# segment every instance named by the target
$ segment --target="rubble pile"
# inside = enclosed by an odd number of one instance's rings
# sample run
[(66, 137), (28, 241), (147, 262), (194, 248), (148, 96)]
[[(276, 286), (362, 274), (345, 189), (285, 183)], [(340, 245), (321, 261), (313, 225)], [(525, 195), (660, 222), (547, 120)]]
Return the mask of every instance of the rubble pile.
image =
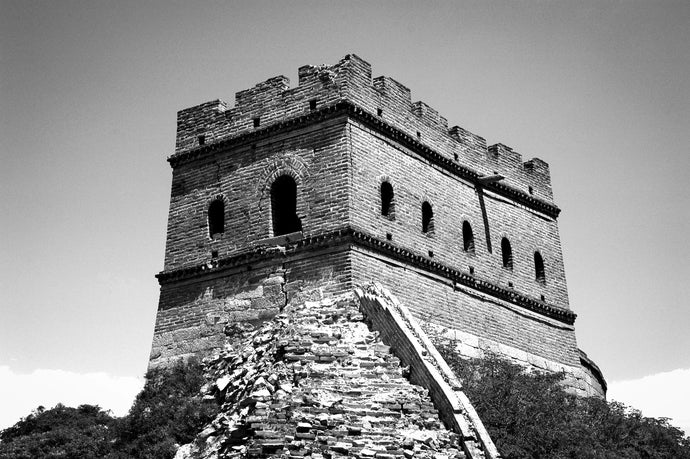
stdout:
[(448, 459), (465, 457), (458, 447), (458, 437), (442, 425), (425, 389), (410, 383), (405, 377), (399, 361), (379, 339), (378, 332), (369, 331), (352, 295), (288, 306), (284, 312), (255, 329), (247, 324), (236, 324), (225, 329), (229, 339), (224, 351), (206, 360), (209, 382), (203, 389), (206, 399), (221, 403), (221, 412), (211, 424), (201, 432), (194, 443), (181, 447), (175, 459), (228, 458), (298, 458), (327, 459), (343, 457), (389, 459), (410, 458)]

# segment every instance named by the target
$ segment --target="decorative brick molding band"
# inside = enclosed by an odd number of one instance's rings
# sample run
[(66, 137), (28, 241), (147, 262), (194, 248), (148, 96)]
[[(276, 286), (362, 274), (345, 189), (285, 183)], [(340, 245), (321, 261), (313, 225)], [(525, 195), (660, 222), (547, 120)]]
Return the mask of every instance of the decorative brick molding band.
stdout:
[(340, 116), (346, 115), (372, 128), (414, 152), (423, 158), (454, 175), (472, 183), (476, 187), (481, 187), (508, 198), (528, 207), (541, 212), (555, 219), (560, 213), (560, 208), (553, 204), (534, 197), (522, 191), (499, 182), (481, 183), (479, 173), (465, 166), (454, 162), (406, 133), (349, 101), (344, 100), (324, 107), (309, 114), (288, 119), (248, 132), (207, 144), (171, 156), (167, 159), (173, 168), (185, 163), (209, 156), (211, 153), (221, 151), (236, 146), (254, 142), (276, 134), (307, 126)]
[(469, 274), (460, 271), (365, 233), (351, 229), (345, 229), (308, 237), (294, 242), (286, 242), (284, 247), (266, 247), (258, 246), (251, 251), (239, 254), (231, 257), (214, 260), (205, 264), (158, 273), (156, 276), (160, 284), (168, 283), (209, 274), (254, 263), (278, 259), (305, 251), (337, 245), (356, 244), (387, 256), (401, 262), (407, 263), (460, 284), (567, 324), (573, 325), (577, 316), (574, 312), (540, 301)]
[(469, 400), (462, 390), (461, 384), (409, 311), (378, 283), (364, 288), (355, 289), (362, 313), (372, 329), (378, 331), (383, 342), (391, 347), (391, 352), (410, 368), (410, 381), (426, 388), (446, 425), (461, 436), (463, 450), (469, 459), (495, 459), (500, 458), (498, 451)]

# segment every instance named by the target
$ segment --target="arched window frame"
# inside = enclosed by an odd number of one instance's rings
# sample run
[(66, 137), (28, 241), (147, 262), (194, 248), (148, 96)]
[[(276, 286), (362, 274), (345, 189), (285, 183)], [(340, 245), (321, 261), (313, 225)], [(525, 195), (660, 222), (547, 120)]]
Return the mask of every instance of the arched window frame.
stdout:
[(392, 184), (387, 180), (383, 180), (380, 185), (381, 215), (391, 220), (395, 220), (395, 195), (394, 190)]
[(545, 270), (545, 266), (543, 257), (539, 251), (535, 251), (534, 254), (535, 278), (536, 281), (540, 283), (545, 285), (546, 283)]
[(225, 231), (225, 203), (223, 197), (215, 197), (209, 204), (207, 210), (207, 220), (209, 239), (218, 239)]
[(425, 200), (422, 204), (421, 208), (422, 218), (422, 233), (429, 235), (434, 235), (434, 218), (433, 207), (429, 201)]
[(298, 183), (292, 175), (286, 173), (278, 176), (272, 181), (269, 190), (271, 209), (271, 228), (273, 237), (302, 231), (302, 224), (297, 212)]
[(501, 247), (502, 263), (504, 268), (511, 270), (513, 270), (513, 253), (511, 243), (507, 237), (503, 237), (501, 241)]
[(468, 220), (464, 220), (462, 226), (463, 251), (470, 254), (475, 254), (475, 244), (473, 230), (471, 225)]

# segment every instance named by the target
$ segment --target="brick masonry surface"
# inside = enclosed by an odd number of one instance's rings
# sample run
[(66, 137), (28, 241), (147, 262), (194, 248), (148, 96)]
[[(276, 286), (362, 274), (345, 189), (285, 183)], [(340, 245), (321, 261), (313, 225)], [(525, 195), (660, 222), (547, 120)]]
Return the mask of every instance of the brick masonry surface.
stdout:
[[(222, 344), (222, 328), (239, 320), (261, 321), (274, 316), (290, 302), (321, 299), (376, 280), (388, 286), (420, 321), (477, 339), (482, 348), (504, 347), (556, 368), (584, 369), (605, 389), (602, 375), (591, 360), (583, 359), (577, 347), (574, 326), (575, 314), (570, 311), (557, 219), (560, 209), (554, 204), (548, 165), (540, 159), (523, 160), (520, 154), (502, 144), (488, 146), (483, 138), (449, 122), (424, 102), (413, 102), (408, 88), (390, 77), (372, 78), (371, 65), (352, 54), (332, 66), (301, 66), (298, 85), (291, 89), (287, 77), (275, 77), (236, 94), (234, 107), (217, 100), (179, 111), (175, 153), (168, 159), (173, 171), (164, 268), (158, 276), (161, 290), (150, 365), (165, 364), (176, 357), (208, 352)], [(271, 185), (281, 176), (288, 176), (296, 183), (295, 212), (302, 229), (287, 236), (274, 233)], [(221, 201), (223, 230), (210, 235), (209, 207)], [(382, 216), (381, 183), (391, 183), (393, 191), (391, 213)], [(503, 267), (502, 238), (509, 239), (512, 249), (512, 267)], [(422, 205), (427, 202), (434, 213), (427, 232), (422, 231)], [(463, 222), (473, 229), (473, 250), (464, 250)], [(543, 277), (535, 270), (535, 251), (543, 257)]]
[[(344, 457), (386, 459), (497, 459), (499, 454), (456, 380), (451, 387), (430, 360), (429, 353), (437, 354), (430, 343), (423, 345), (398, 313), (385, 308), (386, 299), (368, 293), (358, 301), (351, 293), (339, 297), (293, 303), (282, 313), (251, 331), (244, 325), (229, 329), (229, 342), (226, 347), (206, 360), (210, 382), (202, 389), (206, 398), (221, 403), (221, 412), (191, 443), (180, 448), (175, 459), (311, 457), (317, 459)], [(412, 358), (417, 367), (406, 376)], [(394, 337), (395, 350), (385, 342)]]

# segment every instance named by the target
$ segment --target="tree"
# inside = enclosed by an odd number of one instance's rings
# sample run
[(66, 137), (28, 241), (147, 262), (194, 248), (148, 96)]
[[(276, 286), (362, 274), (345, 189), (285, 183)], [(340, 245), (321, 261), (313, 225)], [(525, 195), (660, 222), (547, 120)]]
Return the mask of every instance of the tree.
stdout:
[(191, 442), (204, 425), (214, 418), (218, 410), (215, 401), (204, 403), (199, 396), (200, 388), (205, 382), (202, 366), (198, 360), (191, 360), (187, 363), (179, 362), (171, 368), (151, 370), (147, 373), (145, 386), (137, 396), (128, 416), (118, 419), (96, 406), (82, 405), (77, 408), (66, 407), (60, 404), (49, 410), (39, 406), (34, 412), (11, 427), (0, 432), (0, 459), (24, 459), (47, 458), (76, 459), (106, 458), (113, 459), (135, 458), (150, 459), (170, 459), (174, 457), (178, 445)]
[(169, 369), (153, 369), (147, 373), (145, 386), (137, 396), (134, 403), (127, 416), (121, 419), (117, 427), (117, 438), (115, 448), (119, 457), (155, 459), (169, 459), (174, 456), (178, 445), (191, 442), (202, 427), (213, 419), (219, 410), (216, 401), (204, 402), (199, 395), (200, 389), (205, 382), (202, 365), (198, 360), (192, 359), (185, 363), (181, 361)]
[(5, 459), (63, 458), (68, 459), (79, 459), (102, 458), (111, 453), (114, 437), (112, 429), (116, 419), (96, 405), (82, 405), (77, 408), (66, 407), (59, 404), (48, 410), (41, 406), (12, 426), (0, 432), (0, 458)]
[(494, 356), (481, 359), (462, 359), (454, 351), (452, 345), (441, 345), (439, 350), (461, 381), (465, 391), (504, 458), (509, 459), (534, 458), (655, 458), (681, 459), (690, 457), (690, 438), (683, 437), (683, 432), (668, 423), (668, 419), (643, 417), (640, 412), (617, 402), (610, 403), (595, 397), (578, 397), (565, 391), (561, 384), (565, 374), (527, 372), (521, 367)]

